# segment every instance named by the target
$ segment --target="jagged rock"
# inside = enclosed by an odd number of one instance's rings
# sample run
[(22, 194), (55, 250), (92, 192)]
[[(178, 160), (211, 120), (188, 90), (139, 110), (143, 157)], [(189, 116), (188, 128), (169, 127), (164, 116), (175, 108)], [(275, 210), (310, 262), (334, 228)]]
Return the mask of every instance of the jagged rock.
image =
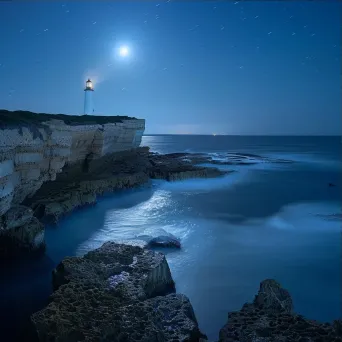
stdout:
[(2, 258), (13, 257), (22, 254), (32, 253), (44, 251), (45, 247), (45, 241), (44, 237), (45, 233), (44, 225), (36, 218), (32, 217), (30, 221), (21, 226), (13, 228), (2, 230), (0, 232), (0, 255)]
[(148, 244), (149, 247), (160, 247), (181, 248), (181, 244), (179, 239), (175, 237), (170, 234), (171, 235), (161, 236), (155, 237), (150, 240)]
[(149, 170), (149, 174), (151, 178), (158, 179), (164, 179), (168, 181), (172, 181), (181, 180), (192, 178), (212, 178), (217, 177), (230, 173), (226, 171), (222, 171), (216, 168), (212, 167), (205, 167), (193, 165), (199, 162), (203, 162), (203, 159), (195, 161), (191, 159), (191, 154), (177, 153), (172, 154), (161, 155), (157, 154), (151, 154), (149, 157), (152, 166)]
[(31, 220), (33, 216), (33, 212), (32, 209), (25, 206), (19, 205), (17, 205), (10, 208), (3, 217), (3, 223), (5, 227), (5, 229), (11, 229), (16, 228), (22, 226), (27, 223)]
[[(196, 177), (217, 177), (226, 173), (214, 168), (198, 167), (183, 161), (176, 156), (168, 156), (170, 155), (163, 156), (154, 154), (149, 152), (148, 148), (144, 147), (133, 150), (110, 154), (103, 157), (89, 161), (86, 174), (84, 173), (81, 165), (66, 166), (62, 173), (58, 174), (55, 181), (46, 183), (41, 187), (33, 197), (24, 202), (32, 207), (36, 216), (41, 219), (55, 223), (64, 215), (81, 206), (95, 204), (98, 195), (108, 192), (112, 192), (117, 190), (136, 187), (149, 182), (150, 177), (155, 178), (162, 178), (170, 181)], [(156, 157), (156, 161), (154, 166), (153, 161)], [(162, 168), (163, 172), (159, 173)]]
[(254, 300), (254, 304), (259, 307), (269, 312), (273, 312), (277, 313), (278, 312), (291, 313), (293, 309), (292, 299), (288, 291), (282, 288), (279, 283), (272, 279), (267, 279), (261, 282), (259, 291)]
[(236, 312), (230, 312), (228, 315), (228, 322), (220, 331), (219, 338), (219, 342), (314, 342), (319, 341), (323, 342), (342, 341), (339, 321), (333, 325), (326, 323), (323, 324), (316, 321), (305, 319), (303, 316), (292, 313), (293, 306), (291, 297), (287, 290), (283, 289), (275, 280), (267, 279), (260, 284), (260, 289), (253, 303), (248, 303), (244, 304), (241, 310)]
[(165, 255), (134, 246), (124, 245), (108, 242), (98, 249), (88, 253), (82, 258), (76, 257), (64, 259), (58, 266), (53, 274), (53, 282), (55, 291), (51, 297), (51, 302), (46, 308), (32, 315), (32, 321), (38, 333), (40, 341), (119, 341), (144, 341), (148, 342), (179, 341), (197, 341), (204, 336), (200, 333), (192, 307), (188, 299), (184, 295), (174, 294), (174, 284)]

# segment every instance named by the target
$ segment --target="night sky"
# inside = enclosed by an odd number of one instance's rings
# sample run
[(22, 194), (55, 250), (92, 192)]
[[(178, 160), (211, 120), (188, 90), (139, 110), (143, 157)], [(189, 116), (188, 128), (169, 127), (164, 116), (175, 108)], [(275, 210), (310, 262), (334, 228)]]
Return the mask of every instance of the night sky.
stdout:
[[(147, 119), (146, 133), (239, 134), (341, 134), (341, 48), (340, 37), (342, 4), (336, 1), (251, 1), (247, 2), (209, 1), (164, 1), (104, 2), (76, 1), (70, 2), (0, 2), (0, 108), (13, 110), (17, 109), (51, 113), (83, 114), (84, 84), (87, 77), (92, 77), (95, 85), (94, 99), (96, 115), (127, 115)], [(126, 58), (118, 57), (117, 50), (122, 43), (130, 48), (130, 55)]]

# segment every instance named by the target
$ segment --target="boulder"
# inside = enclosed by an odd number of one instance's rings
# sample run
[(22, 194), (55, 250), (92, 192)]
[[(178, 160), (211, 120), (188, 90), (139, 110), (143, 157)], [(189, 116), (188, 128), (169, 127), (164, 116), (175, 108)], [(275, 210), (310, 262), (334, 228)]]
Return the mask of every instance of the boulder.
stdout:
[(219, 342), (297, 342), (295, 341), (308, 342), (321, 341), (323, 342), (342, 341), (340, 330), (341, 326), (337, 320), (333, 325), (326, 323), (322, 323), (304, 318), (303, 316), (293, 313), (292, 299), (288, 291), (282, 288), (280, 284), (270, 278), (261, 282), (259, 291), (253, 303), (245, 303), (240, 311), (232, 312), (228, 313), (228, 323), (220, 330), (219, 337)]
[(31, 318), (39, 337), (40, 341), (144, 341), (148, 342), (179, 341), (198, 341), (205, 336), (200, 333), (192, 307), (187, 297), (175, 293), (174, 282), (164, 255), (135, 246), (107, 242), (100, 248), (90, 252), (83, 257), (75, 257), (65, 258), (57, 267), (53, 273), (53, 281), (54, 291), (49, 305), (44, 309), (34, 314)]
[(170, 234), (171, 235), (161, 236), (155, 237), (150, 240), (148, 244), (149, 247), (162, 247), (177, 248), (181, 248), (181, 244), (179, 239), (175, 237)]

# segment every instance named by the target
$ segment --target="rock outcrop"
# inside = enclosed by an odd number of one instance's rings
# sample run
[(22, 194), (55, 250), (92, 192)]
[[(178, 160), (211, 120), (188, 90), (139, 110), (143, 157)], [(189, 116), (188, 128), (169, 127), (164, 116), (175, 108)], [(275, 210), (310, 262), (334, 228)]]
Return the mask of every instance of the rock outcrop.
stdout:
[(319, 342), (335, 342), (342, 341), (342, 321), (336, 321), (332, 324), (319, 322), (307, 319), (293, 312), (293, 306), (291, 297), (288, 291), (284, 289), (274, 280), (268, 279), (261, 282), (259, 291), (255, 298), (253, 303), (246, 303), (240, 311), (228, 313), (228, 323), (221, 330), (219, 336), (219, 342)]
[(33, 209), (36, 217), (40, 219), (55, 223), (64, 215), (81, 206), (96, 203), (97, 196), (109, 192), (136, 187), (149, 182), (150, 178), (161, 178), (169, 181), (200, 177), (217, 177), (226, 173), (215, 168), (203, 167), (197, 166), (184, 161), (177, 156), (161, 155), (150, 153), (148, 147), (141, 147), (132, 150), (113, 153), (101, 158), (88, 160), (86, 172), (82, 164), (75, 164), (64, 168), (62, 173), (58, 174), (55, 181), (46, 183), (28, 200), (24, 203)]
[(175, 293), (174, 283), (164, 254), (154, 252), (138, 247), (107, 242), (100, 248), (90, 252), (83, 257), (66, 258), (61, 262), (53, 273), (54, 292), (49, 305), (32, 316), (32, 321), (37, 331), (40, 341), (144, 341), (148, 342), (179, 341), (199, 341), (203, 336), (199, 330), (192, 306), (186, 296)]
[(0, 217), (0, 255), (5, 258), (7, 257), (11, 258), (26, 251), (31, 252), (29, 253), (44, 251), (45, 247), (44, 234), (44, 226), (37, 218), (33, 216), (33, 210), (27, 207), (19, 205), (10, 208), (3, 217)]
[(194, 155), (182, 153), (174, 153), (165, 155), (155, 154), (151, 154), (150, 161), (153, 166), (150, 170), (150, 174), (151, 178), (158, 179), (164, 179), (168, 181), (172, 181), (183, 180), (191, 178), (211, 178), (220, 176), (227, 173), (220, 170), (214, 167), (205, 167), (195, 165), (206, 161), (209, 162), (210, 158), (201, 157), (196, 154)]

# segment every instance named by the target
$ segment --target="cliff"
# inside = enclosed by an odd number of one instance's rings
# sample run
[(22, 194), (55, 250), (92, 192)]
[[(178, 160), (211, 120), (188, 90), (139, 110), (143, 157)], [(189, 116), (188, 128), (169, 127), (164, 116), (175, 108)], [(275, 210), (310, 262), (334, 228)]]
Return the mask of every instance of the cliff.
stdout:
[[(63, 168), (72, 168), (78, 165), (83, 165), (84, 161), (100, 159), (111, 153), (134, 149), (140, 145), (145, 126), (145, 120), (119, 116), (78, 116), (43, 114), (38, 114), (22, 111), (12, 112), (0, 110), (0, 228), (1, 250), (3, 246), (7, 247), (9, 240), (18, 240), (27, 247), (34, 249), (41, 247), (43, 240), (43, 228), (33, 216), (33, 212), (18, 205), (26, 199), (32, 197), (47, 181), (54, 181)], [(32, 229), (32, 227), (39, 227), (42, 229)], [(26, 212), (23, 219), (21, 215)], [(33, 232), (38, 236), (32, 236)]]
[(46, 114), (36, 114), (28, 112), (16, 112), (0, 111), (0, 217), (13, 205), (21, 203), (26, 197), (31, 196), (47, 181), (56, 179), (56, 174), (61, 172), (64, 165), (71, 165), (84, 160), (90, 155), (93, 160), (111, 153), (135, 148), (140, 145), (145, 126), (145, 120), (125, 117), (99, 117), (56, 115)]

